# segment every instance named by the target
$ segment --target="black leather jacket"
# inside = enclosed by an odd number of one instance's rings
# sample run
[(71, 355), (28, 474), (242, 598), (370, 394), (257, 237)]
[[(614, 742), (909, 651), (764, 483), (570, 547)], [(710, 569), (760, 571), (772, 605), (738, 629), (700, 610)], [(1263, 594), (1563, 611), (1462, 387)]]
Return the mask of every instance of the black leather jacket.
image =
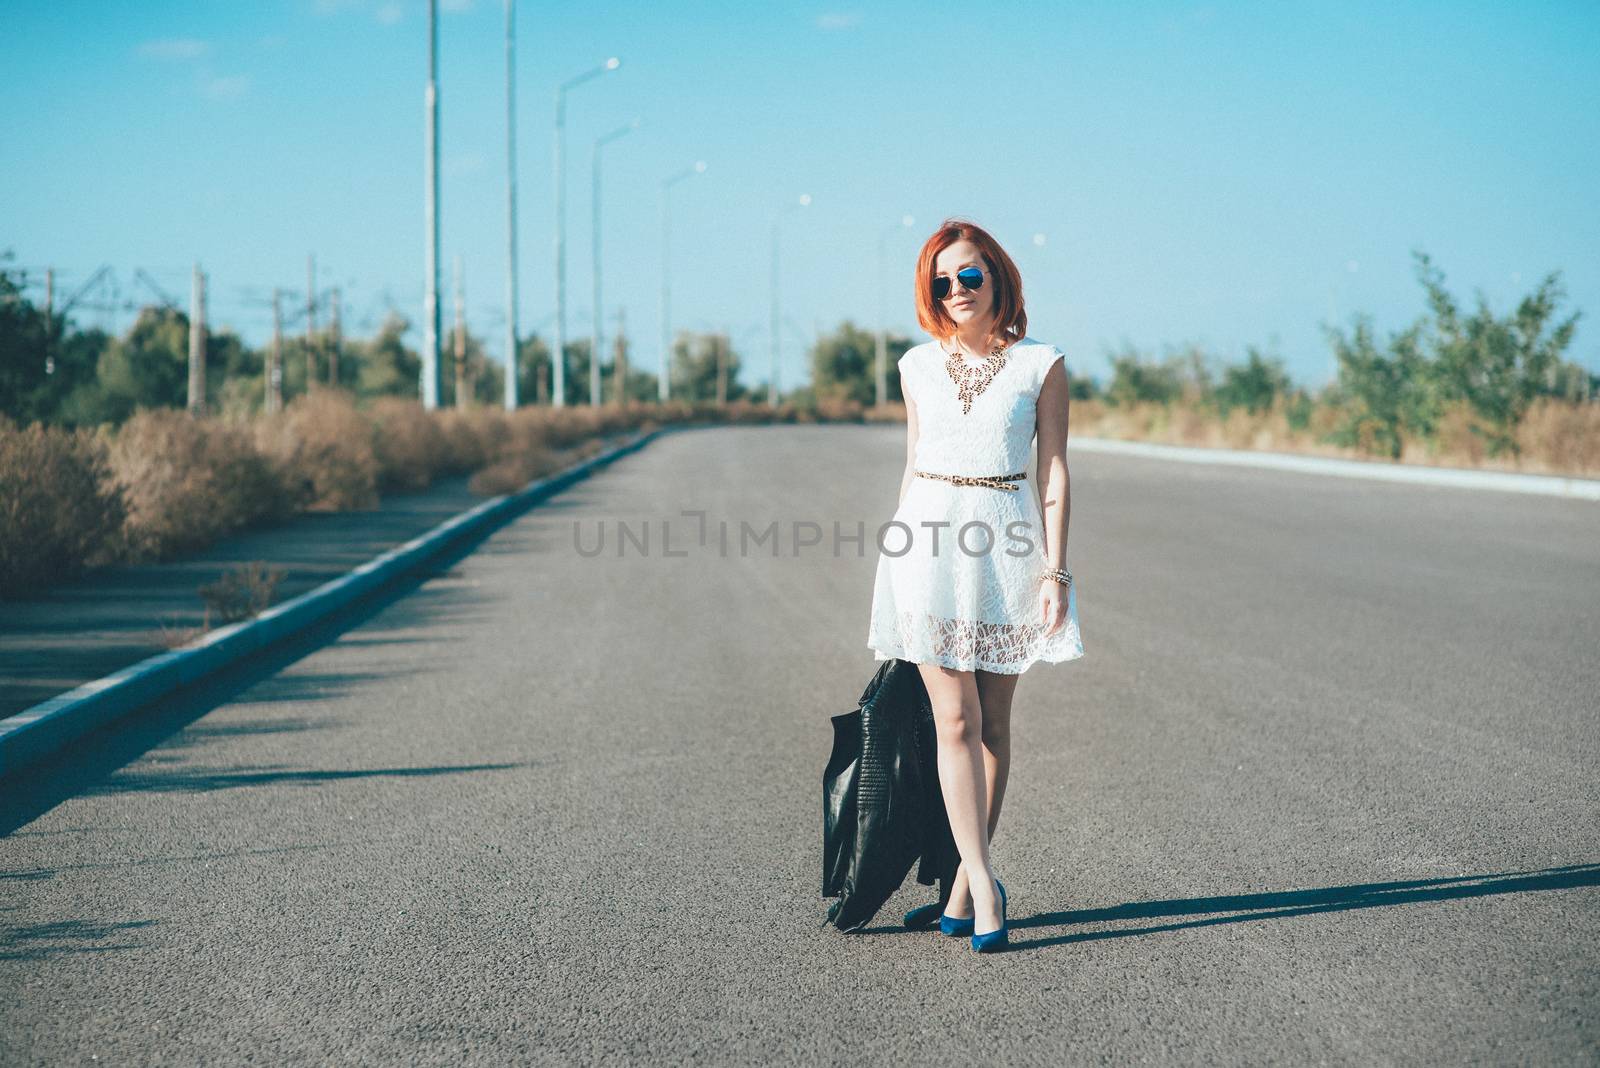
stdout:
[(918, 863), (917, 881), (925, 885), (941, 882), (941, 900), (947, 898), (960, 859), (950, 831), (937, 771), (937, 744), (930, 702), (916, 663), (898, 659), (885, 660), (863, 692), (857, 710), (832, 717), (835, 744), (824, 774), (823, 897), (838, 897), (829, 909), (827, 921), (846, 931), (863, 928), (901, 884), (912, 863)]

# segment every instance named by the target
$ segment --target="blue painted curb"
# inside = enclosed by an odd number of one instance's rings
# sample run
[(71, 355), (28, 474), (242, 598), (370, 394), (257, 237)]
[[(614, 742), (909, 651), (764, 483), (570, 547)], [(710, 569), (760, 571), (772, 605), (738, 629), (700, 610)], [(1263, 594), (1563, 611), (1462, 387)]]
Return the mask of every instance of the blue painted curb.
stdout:
[(559, 473), (533, 482), (517, 492), (492, 498), (325, 584), (266, 610), (255, 617), (212, 630), (187, 646), (148, 658), (115, 673), (86, 683), (0, 721), (0, 777), (52, 754), (96, 728), (128, 714), (182, 687), (191, 684), (306, 628), (459, 545), (484, 534), (617, 459), (639, 449), (673, 427), (659, 427)]

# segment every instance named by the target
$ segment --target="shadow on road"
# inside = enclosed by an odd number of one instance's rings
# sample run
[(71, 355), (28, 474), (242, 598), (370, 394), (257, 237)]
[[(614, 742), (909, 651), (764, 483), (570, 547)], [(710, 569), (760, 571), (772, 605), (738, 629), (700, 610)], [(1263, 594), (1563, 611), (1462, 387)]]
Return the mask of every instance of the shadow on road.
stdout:
[(1197, 915), (1204, 917), (1180, 922), (1068, 933), (1050, 937), (1011, 942), (1012, 950), (1041, 948), (1053, 945), (1150, 934), (1240, 922), (1279, 919), (1333, 912), (1518, 893), (1600, 886), (1600, 864), (1584, 864), (1533, 871), (1353, 885), (1271, 893), (1135, 902), (1107, 908), (1045, 913), (1012, 921), (1012, 931), (1062, 926)]
[(63, 955), (110, 952), (139, 948), (143, 943), (124, 941), (106, 941), (155, 924), (154, 919), (114, 923), (99, 923), (81, 920), (71, 920), (34, 925), (11, 927), (0, 931), (0, 961), (37, 961)]
[(111, 795), (136, 792), (205, 792), (237, 787), (284, 783), (316, 784), (324, 782), (384, 776), (391, 777), (420, 777), (481, 771), (504, 770), (524, 766), (516, 763), (503, 763), (341, 770), (313, 770), (285, 768), (281, 766), (222, 770), (188, 769), (165, 771), (119, 773), (83, 791), (89, 795)]
[[(117, 771), (154, 748), (192, 746), (210, 737), (320, 729), (335, 721), (288, 717), (191, 728), (187, 736), (173, 738), (208, 713), (254, 686), (251, 701), (311, 703), (356, 687), (374, 677), (366, 673), (317, 673), (272, 679), (280, 671), (339, 638), (341, 634), (394, 606), (390, 621), (399, 629), (424, 620), (431, 625), (466, 610), (471, 590), (450, 585), (417, 592), (426, 581), (445, 574), (495, 532), (487, 531), (392, 585), (351, 604), (320, 623), (208, 679), (175, 692), (148, 707), (101, 728), (47, 760), (12, 772), (0, 781), (0, 839), (11, 834), (70, 797), (82, 794), (104, 794), (143, 790), (213, 790), (278, 781), (314, 783), (368, 776), (427, 776), (501, 770), (518, 765), (480, 765), (363, 769), (288, 769), (275, 766), (164, 772), (144, 769), (118, 776)], [(389, 639), (363, 638), (365, 644), (376, 644)]]

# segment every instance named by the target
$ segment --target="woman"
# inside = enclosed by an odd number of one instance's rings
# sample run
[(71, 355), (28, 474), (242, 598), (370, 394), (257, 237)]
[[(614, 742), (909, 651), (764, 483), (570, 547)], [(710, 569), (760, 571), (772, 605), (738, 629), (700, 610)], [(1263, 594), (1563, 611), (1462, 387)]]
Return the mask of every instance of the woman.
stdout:
[[(907, 414), (907, 458), (895, 517), (882, 535), (868, 640), (877, 660), (899, 658), (917, 663), (931, 701), (938, 737), (938, 773), (948, 816), (961, 861), (947, 901), (908, 912), (906, 926), (930, 926), (936, 914), (944, 934), (971, 934), (972, 949), (982, 952), (1008, 944), (1003, 885), (992, 875), (989, 850), (1006, 788), (1010, 757), (1010, 713), (1017, 677), (1036, 661), (1059, 662), (1082, 657), (1075, 593), (1065, 564), (1070, 495), (1066, 452), (1070, 393), (1061, 351), (1029, 337), (1018, 268), (991, 235), (970, 221), (949, 218), (925, 243), (918, 258), (915, 287), (919, 323), (935, 340), (913, 347), (898, 362)], [(1028, 489), (1025, 467), (1037, 436), (1036, 489)]]

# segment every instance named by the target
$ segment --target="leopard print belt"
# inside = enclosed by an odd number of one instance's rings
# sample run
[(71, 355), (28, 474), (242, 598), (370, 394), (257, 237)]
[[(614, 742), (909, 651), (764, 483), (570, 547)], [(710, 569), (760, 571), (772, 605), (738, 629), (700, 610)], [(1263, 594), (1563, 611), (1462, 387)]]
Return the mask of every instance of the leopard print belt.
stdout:
[(1027, 472), (998, 476), (971, 476), (943, 474), (914, 470), (914, 476), (947, 481), (957, 485), (978, 485), (1011, 491), (1019, 490), (1019, 486), (1010, 483), (1025, 479)]

